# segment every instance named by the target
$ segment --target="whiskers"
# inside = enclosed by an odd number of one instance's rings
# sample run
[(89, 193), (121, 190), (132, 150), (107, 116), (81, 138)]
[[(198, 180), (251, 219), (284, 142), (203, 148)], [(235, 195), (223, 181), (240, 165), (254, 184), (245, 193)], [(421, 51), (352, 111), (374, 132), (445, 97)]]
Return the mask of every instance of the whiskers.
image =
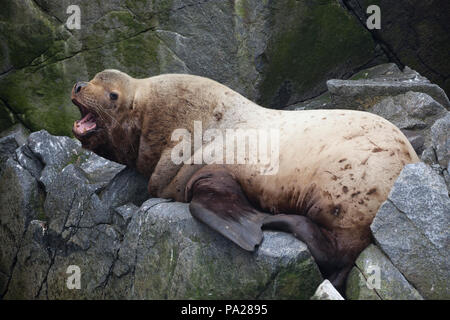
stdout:
[[(128, 138), (129, 134), (127, 134), (126, 130), (116, 118), (110, 111), (103, 107), (94, 99), (87, 97), (85, 97), (84, 101), (89, 108), (96, 113), (101, 120), (103, 122), (106, 124), (111, 121), (113, 128), (118, 128), (124, 133), (124, 137)], [(127, 147), (130, 147), (133, 154), (137, 154), (132, 140), (129, 144), (123, 143), (118, 144), (116, 147), (120, 149), (124, 155), (124, 156), (128, 155), (129, 151)], [(106, 126), (105, 130), (111, 131), (110, 127)]]

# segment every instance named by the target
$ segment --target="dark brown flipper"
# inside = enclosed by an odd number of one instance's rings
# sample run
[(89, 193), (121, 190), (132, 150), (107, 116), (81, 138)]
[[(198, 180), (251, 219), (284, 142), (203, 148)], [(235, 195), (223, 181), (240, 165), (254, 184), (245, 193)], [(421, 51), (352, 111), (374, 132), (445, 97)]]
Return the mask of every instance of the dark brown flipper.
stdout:
[(307, 217), (299, 215), (294, 215), (278, 214), (266, 218), (263, 222), (263, 228), (275, 230), (280, 230), (291, 233), (297, 238), (306, 244), (325, 278), (329, 279), (332, 284), (342, 293), (344, 288), (344, 282), (352, 264), (352, 260), (344, 256), (340, 256), (337, 248), (336, 239), (327, 231), (319, 226)]
[(185, 200), (190, 203), (190, 211), (193, 216), (235, 243), (244, 249), (252, 252), (261, 242), (263, 237), (262, 228), (262, 221), (269, 215), (258, 211), (249, 203), (240, 186), (231, 173), (224, 168), (219, 166), (209, 166), (203, 168), (193, 175), (187, 185), (186, 190)]

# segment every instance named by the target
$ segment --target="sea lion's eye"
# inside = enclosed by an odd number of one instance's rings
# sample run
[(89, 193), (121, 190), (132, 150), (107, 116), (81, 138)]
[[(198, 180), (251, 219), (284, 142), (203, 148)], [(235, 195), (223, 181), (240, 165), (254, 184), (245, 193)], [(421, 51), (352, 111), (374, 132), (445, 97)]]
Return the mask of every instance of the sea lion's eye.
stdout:
[(118, 94), (113, 92), (111, 92), (110, 95), (110, 99), (113, 100), (117, 100), (118, 98)]

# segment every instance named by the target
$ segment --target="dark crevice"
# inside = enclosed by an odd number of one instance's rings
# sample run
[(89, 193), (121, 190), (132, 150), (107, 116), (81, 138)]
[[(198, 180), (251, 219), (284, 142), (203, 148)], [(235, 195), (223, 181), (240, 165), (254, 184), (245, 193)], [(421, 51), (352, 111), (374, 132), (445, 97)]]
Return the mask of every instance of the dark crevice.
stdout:
[[(390, 45), (384, 41), (381, 37), (374, 32), (369, 29), (368, 28), (364, 20), (363, 21), (349, 2), (349, 0), (341, 0), (340, 2), (343, 7), (349, 12), (356, 17), (357, 21), (363, 26), (363, 28), (367, 30), (372, 37), (374, 42), (380, 45), (380, 47), (383, 51), (389, 60), (391, 62), (395, 63), (402, 71), (405, 66), (394, 52)], [(360, 7), (361, 13), (366, 11)]]
[(0, 97), (0, 100), (8, 110), (9, 111), (13, 114), (15, 120), (16, 120), (31, 132), (33, 131), (21, 118), (19, 114), (15, 112), (13, 108), (10, 106), (6, 100)]
[(128, 37), (121, 39), (117, 41), (106, 42), (99, 46), (91, 48), (86, 48), (75, 52), (71, 55), (58, 60), (53, 61), (47, 64), (45, 64), (41, 66), (41, 64), (35, 65), (30, 65), (26, 67), (39, 67), (33, 70), (34, 73), (41, 69), (46, 67), (52, 64), (64, 61), (72, 58), (78, 55), (78, 54), (86, 52), (100, 49), (112, 44), (117, 43), (118, 43), (131, 39), (149, 31), (154, 31), (156, 27), (151, 27), (140, 31)]
[(327, 89), (322, 91), (321, 91), (317, 94), (311, 97), (309, 97), (305, 99), (301, 99), (294, 102), (288, 104), (282, 107), (282, 109), (285, 109), (291, 106), (301, 103), (309, 101), (317, 98), (327, 92), (328, 91)]
[[(43, 12), (49, 16), (55, 19), (59, 22), (65, 26), (65, 23), (62, 21), (57, 17), (53, 15), (47, 10), (40, 5), (36, 0), (32, 0), (32, 1), (36, 6), (38, 8)], [(70, 30), (66, 28), (69, 32), (70, 32)]]
[(4, 71), (5, 72), (0, 73), (0, 77), (5, 76), (14, 70), (14, 68), (12, 65), (11, 67)]

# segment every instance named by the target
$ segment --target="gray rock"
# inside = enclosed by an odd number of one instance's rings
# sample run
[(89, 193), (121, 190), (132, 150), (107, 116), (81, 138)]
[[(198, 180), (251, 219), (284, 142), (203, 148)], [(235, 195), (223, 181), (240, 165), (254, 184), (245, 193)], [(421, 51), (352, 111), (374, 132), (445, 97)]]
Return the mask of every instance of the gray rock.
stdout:
[(138, 173), (135, 169), (129, 168), (125, 168), (117, 174), (113, 178), (100, 194), (103, 202), (107, 203), (112, 207), (117, 207), (131, 202), (138, 206), (142, 204), (149, 196), (147, 187), (148, 179)]
[(59, 171), (71, 162), (75, 162), (84, 157), (86, 157), (86, 152), (81, 149), (81, 144), (79, 141), (63, 136), (59, 137), (50, 135), (47, 131), (43, 130), (37, 132), (33, 132), (28, 139), (28, 147), (38, 158), (45, 166), (41, 173), (41, 176), (39, 180), (46, 187), (54, 180)]
[(331, 98), (329, 92), (327, 91), (317, 97), (291, 105), (283, 109), (288, 110), (304, 110), (325, 109), (330, 109), (334, 108), (334, 106), (331, 102)]
[(437, 102), (430, 96), (424, 93), (407, 91), (407, 93), (391, 97), (389, 97), (374, 105), (370, 111), (371, 112), (381, 116), (395, 124), (398, 128), (411, 130), (418, 129), (422, 129), (425, 127), (429, 127), (439, 118), (443, 116), (448, 112), (442, 105)]
[(319, 286), (314, 294), (311, 298), (311, 300), (344, 300), (344, 299), (340, 294), (334, 287), (329, 280), (324, 280)]
[(19, 250), (23, 244), (24, 235), (26, 234), (29, 222), (42, 214), (42, 195), (37, 182), (29, 172), (23, 168), (13, 159), (9, 158), (4, 165), (3, 169), (0, 174), (0, 241), (2, 244), (0, 247), (0, 274), (4, 275), (0, 284), (0, 297), (3, 296), (9, 285), (14, 268), (16, 264), (16, 258)]
[(393, 187), (386, 202), (380, 208), (371, 226), (372, 232), (376, 242), (394, 265), (419, 292), (426, 299), (450, 299), (450, 286), (448, 281), (449, 277), (450, 263), (448, 256), (450, 241), (448, 235), (450, 224), (450, 199), (443, 179), (428, 166), (423, 163), (406, 165)]
[(450, 102), (444, 91), (440, 87), (435, 84), (431, 84), (429, 81), (425, 81), (419, 78), (402, 81), (388, 80), (337, 80), (335, 79), (327, 81), (327, 86), (331, 96), (332, 103), (340, 108), (362, 110), (367, 110), (387, 97), (406, 93), (410, 91), (425, 93), (449, 110)]
[(418, 92), (413, 92), (409, 92), (395, 96), (386, 98), (375, 104), (369, 111), (382, 117), (388, 120), (398, 127), (406, 135), (418, 154), (421, 154), (424, 150), (432, 145), (430, 130), (436, 120), (446, 115), (448, 112), (444, 107), (427, 94)]
[[(423, 77), (415, 71), (407, 67), (406, 66), (402, 72), (395, 63), (385, 63), (368, 68), (360, 71), (349, 78), (349, 81), (355, 80), (370, 80), (379, 82), (420, 81), (426, 83), (430, 83), (427, 79)], [(330, 109), (340, 108), (344, 107), (335, 104), (336, 98), (332, 99), (330, 91), (326, 91), (318, 96), (304, 101), (292, 104), (285, 108), (287, 110), (300, 110), (323, 109)], [(430, 97), (429, 99), (425, 99), (421, 96), (413, 97), (413, 103), (417, 104), (419, 108), (423, 105), (425, 105), (425, 109), (433, 109), (436, 103), (441, 110), (442, 107)], [(383, 108), (385, 115), (379, 114), (389, 119), (391, 111), (390, 108)], [(411, 101), (403, 102), (404, 108), (408, 108)]]
[(377, 293), (374, 289), (368, 287), (366, 278), (360, 270), (355, 265), (351, 270), (347, 278), (346, 289), (346, 298), (349, 300), (381, 300), (380, 296)]
[(31, 151), (28, 145), (24, 145), (15, 150), (15, 154), (13, 157), (19, 164), (22, 167), (28, 171), (35, 179), (39, 180), (42, 171), (44, 167), (43, 163), (39, 160), (37, 156)]
[(21, 124), (16, 124), (5, 130), (0, 133), (0, 138), (3, 138), (7, 136), (13, 136), (19, 146), (20, 146), (26, 143), (27, 137), (29, 136), (30, 132), (30, 131)]
[(17, 124), (0, 133), (0, 167), (8, 158), (14, 154), (16, 149), (21, 146), (26, 142), (27, 137), (29, 134), (28, 130), (20, 124)]
[(133, 214), (139, 210), (139, 207), (138, 207), (132, 203), (128, 203), (128, 204), (123, 205), (114, 209), (113, 224), (114, 224), (120, 227), (120, 229), (124, 231), (127, 227), (132, 218)]
[(40, 294), (46, 290), (45, 283), (48, 270), (51, 265), (51, 260), (48, 251), (43, 250), (49, 243), (49, 239), (46, 235), (46, 225), (44, 221), (32, 220), (29, 224), (22, 240), (22, 244), (16, 255), (16, 260), (11, 277), (7, 294), (4, 298), (11, 299), (25, 299), (29, 300), (38, 298)]
[(394, 63), (386, 63), (378, 65), (360, 71), (349, 78), (349, 80), (367, 80), (367, 79), (383, 81), (404, 81), (417, 79), (423, 81), (429, 81), (424, 77), (420, 75), (420, 74), (406, 66), (403, 71)]
[(101, 184), (105, 187), (112, 179), (116, 175), (125, 168), (125, 166), (108, 160), (97, 155), (95, 153), (89, 152), (89, 158), (85, 159), (86, 160), (81, 163), (80, 167), (87, 175), (90, 181)]
[(0, 166), (12, 155), (13, 155), (15, 151), (19, 146), (17, 142), (13, 136), (5, 136), (7, 137), (0, 138)]
[(450, 112), (447, 112), (446, 116), (440, 119), (435, 122), (431, 129), (432, 144), (436, 152), (437, 159), (442, 168), (448, 169), (448, 164), (450, 160)]
[(423, 150), (421, 157), (420, 155), (420, 157), (423, 162), (431, 166), (432, 164), (436, 164), (437, 162), (437, 160), (434, 148), (431, 146)]
[(353, 275), (348, 278), (346, 292), (347, 298), (353, 300), (369, 300), (373, 299), (390, 300), (421, 300), (423, 299), (417, 291), (405, 278), (401, 273), (375, 245), (369, 245), (359, 256), (355, 262), (357, 271), (358, 276)]

